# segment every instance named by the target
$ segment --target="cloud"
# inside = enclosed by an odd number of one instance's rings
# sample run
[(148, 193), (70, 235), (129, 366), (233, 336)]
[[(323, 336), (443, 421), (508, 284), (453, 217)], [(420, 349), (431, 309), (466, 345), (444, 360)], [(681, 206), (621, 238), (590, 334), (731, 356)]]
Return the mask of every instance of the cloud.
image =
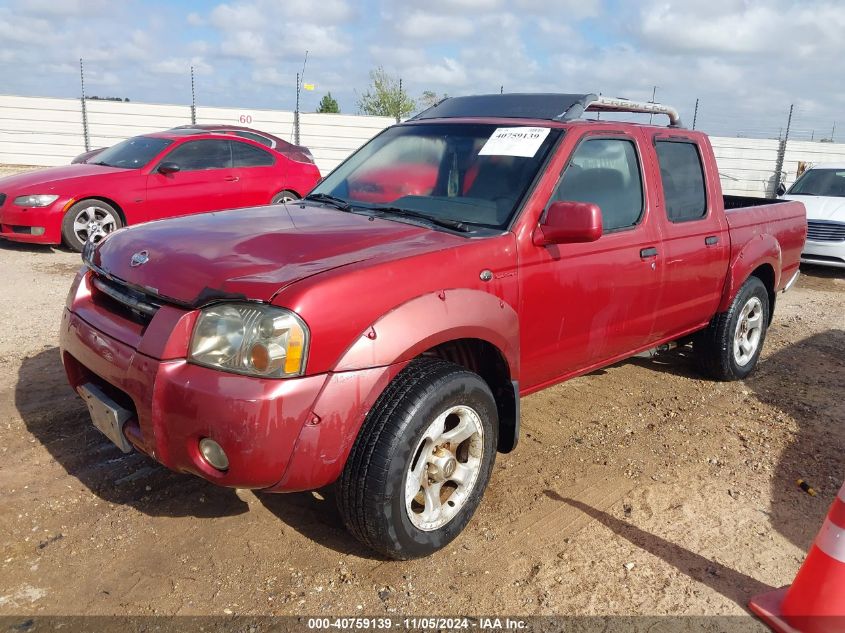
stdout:
[(443, 15), (422, 11), (414, 11), (397, 25), (398, 33), (405, 37), (426, 40), (435, 39), (439, 40), (466, 37), (474, 32), (473, 22), (467, 18)]
[(839, 0), (642, 0), (636, 4), (614, 0), (513, 0), (320, 0), (222, 0), (184, 5), (163, 0), (147, 0), (141, 12), (136, 4), (88, 0), (8, 0), (0, 9), (0, 61), (5, 68), (3, 92), (77, 97), (78, 93), (78, 58), (84, 56), (87, 82), (94, 89), (139, 101), (185, 103), (188, 94), (180, 77), (195, 65), (199, 103), (214, 106), (292, 108), (295, 96), (294, 83), (308, 49), (307, 81), (317, 83), (317, 91), (303, 95), (303, 108), (308, 109), (329, 89), (345, 111), (354, 111), (355, 97), (367, 88), (369, 70), (380, 65), (402, 81), (412, 96), (428, 90), (458, 94), (505, 91), (593, 91), (639, 99), (650, 99), (653, 86), (658, 85), (658, 99), (677, 105), (689, 120), (696, 98), (700, 99), (699, 125), (712, 132), (775, 135), (785, 122), (790, 102), (797, 106), (792, 128), (810, 133), (813, 128), (829, 127), (845, 106), (845, 85), (841, 81), (845, 51), (845, 13)]

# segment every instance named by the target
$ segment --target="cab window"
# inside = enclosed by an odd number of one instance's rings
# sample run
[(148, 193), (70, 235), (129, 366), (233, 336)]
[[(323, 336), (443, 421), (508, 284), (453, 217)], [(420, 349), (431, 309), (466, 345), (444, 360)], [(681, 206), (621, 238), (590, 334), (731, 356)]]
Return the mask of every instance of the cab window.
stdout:
[(636, 147), (632, 141), (624, 139), (597, 138), (584, 140), (576, 149), (550, 201), (572, 201), (594, 203), (601, 209), (604, 232), (632, 227), (639, 222), (643, 211), (643, 188)]
[(705, 186), (701, 159), (696, 145), (690, 142), (668, 141), (656, 141), (655, 146), (661, 175), (667, 218), (674, 223), (700, 219), (706, 215), (707, 208)]

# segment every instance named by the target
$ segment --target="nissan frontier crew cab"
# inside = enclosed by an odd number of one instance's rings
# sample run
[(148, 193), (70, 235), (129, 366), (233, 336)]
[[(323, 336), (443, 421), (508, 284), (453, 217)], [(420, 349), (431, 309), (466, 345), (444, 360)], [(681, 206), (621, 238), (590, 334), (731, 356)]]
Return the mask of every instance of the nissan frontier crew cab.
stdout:
[[(519, 436), (519, 397), (669, 342), (691, 346), (703, 372), (717, 380), (743, 379), (757, 364), (778, 294), (796, 279), (807, 227), (802, 203), (723, 196), (713, 152), (705, 134), (684, 129), (672, 108), (586, 94), (508, 94), (449, 98), (405, 122), (386, 129), (352, 155), (301, 201), (159, 221), (117, 231), (83, 250), (84, 265), (70, 291), (61, 326), (62, 359), (71, 385), (87, 402), (95, 425), (124, 451), (140, 450), (175, 471), (192, 473), (219, 485), (275, 492), (300, 491), (336, 484), (340, 513), (352, 534), (383, 555), (400, 559), (424, 556), (446, 545), (460, 533), (478, 507), (498, 452), (513, 451)], [(669, 116), (668, 127), (586, 118), (591, 111), (644, 112)]]

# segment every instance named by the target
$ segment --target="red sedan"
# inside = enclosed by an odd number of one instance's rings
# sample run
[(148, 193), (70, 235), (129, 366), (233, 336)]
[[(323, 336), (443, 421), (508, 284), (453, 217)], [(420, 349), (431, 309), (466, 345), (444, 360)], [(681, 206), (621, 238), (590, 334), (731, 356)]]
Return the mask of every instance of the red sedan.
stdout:
[(0, 179), (0, 237), (13, 241), (44, 244), (62, 243), (79, 252), (87, 240), (98, 241), (108, 233), (120, 227), (163, 218), (226, 209), (279, 203), (298, 198), (309, 192), (321, 178), (317, 166), (230, 132), (212, 132), (195, 129), (176, 129), (129, 139), (101, 152), (91, 162), (28, 172)]

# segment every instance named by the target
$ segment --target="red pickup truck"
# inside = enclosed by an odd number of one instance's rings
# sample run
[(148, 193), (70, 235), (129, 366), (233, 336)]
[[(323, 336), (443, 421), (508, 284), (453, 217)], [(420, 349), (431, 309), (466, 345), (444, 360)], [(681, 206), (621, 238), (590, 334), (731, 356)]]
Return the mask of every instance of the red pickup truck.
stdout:
[[(70, 383), (87, 401), (95, 425), (124, 451), (139, 449), (173, 470), (195, 474), (217, 484), (272, 492), (301, 491), (336, 484), (340, 511), (351, 533), (388, 558), (410, 558), (429, 554), (456, 538), (478, 506), (498, 452), (509, 452), (518, 444), (519, 397), (667, 343), (691, 344), (703, 370), (717, 380), (742, 379), (756, 365), (778, 295), (796, 280), (806, 229), (804, 206), (797, 202), (723, 196), (713, 152), (706, 135), (683, 128), (673, 108), (586, 95), (513, 94), (451, 98), (381, 133), (345, 161), (300, 202), (152, 222), (114, 232), (82, 253), (85, 264), (72, 285), (61, 327), (62, 358)], [(668, 114), (669, 127), (584, 118), (585, 110)]]

